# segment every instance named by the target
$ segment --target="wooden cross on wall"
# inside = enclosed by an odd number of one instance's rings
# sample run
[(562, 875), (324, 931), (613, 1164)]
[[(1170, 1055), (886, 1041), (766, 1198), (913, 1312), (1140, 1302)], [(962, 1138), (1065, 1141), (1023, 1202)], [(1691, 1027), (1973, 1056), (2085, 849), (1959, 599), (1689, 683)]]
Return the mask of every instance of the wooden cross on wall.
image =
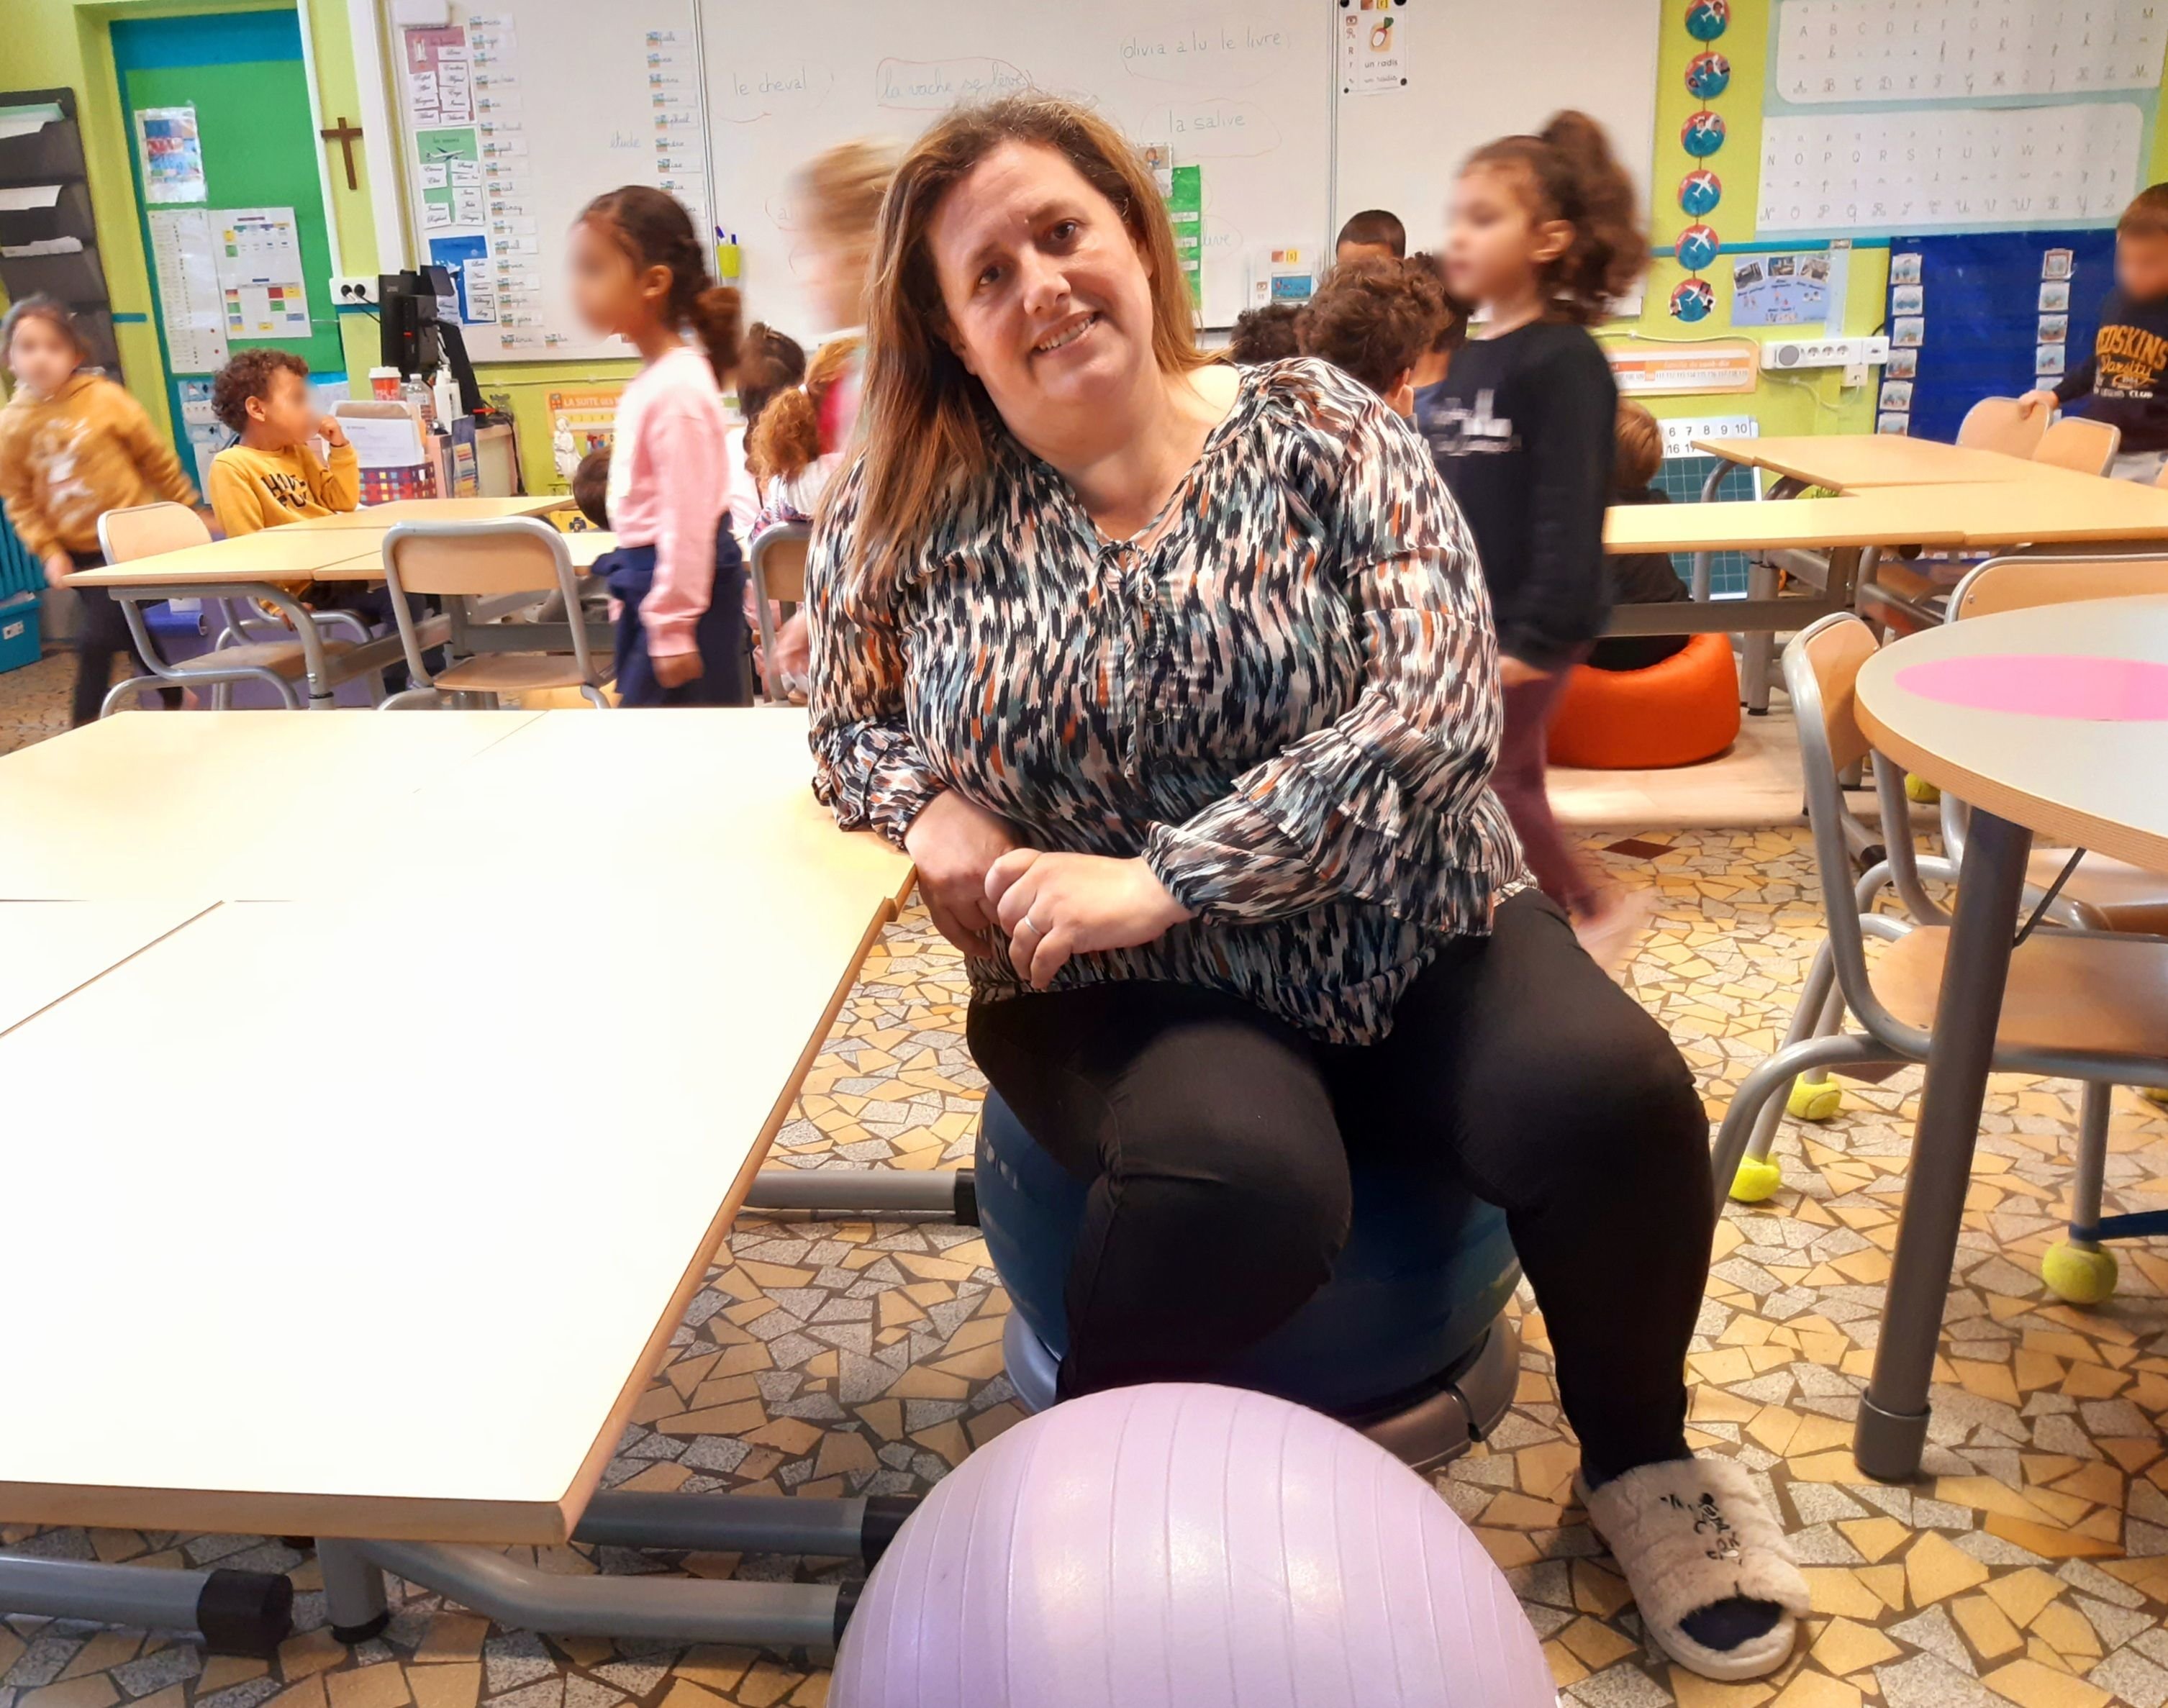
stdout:
[(353, 152), (353, 143), (364, 135), (361, 127), (353, 125), (342, 113), (336, 126), (320, 130), (320, 136), (327, 142), (336, 142), (342, 147), (347, 187), (351, 192), (359, 188)]

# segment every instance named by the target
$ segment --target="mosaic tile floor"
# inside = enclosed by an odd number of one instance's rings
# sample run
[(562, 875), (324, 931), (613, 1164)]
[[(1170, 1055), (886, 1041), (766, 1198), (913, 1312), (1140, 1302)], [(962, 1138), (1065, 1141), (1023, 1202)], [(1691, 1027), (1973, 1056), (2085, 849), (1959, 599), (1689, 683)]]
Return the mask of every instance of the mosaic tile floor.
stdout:
[[(1815, 1616), (1788, 1670), (1755, 1685), (1719, 1687), (1657, 1663), (1569, 1488), (1576, 1454), (1555, 1406), (1540, 1318), (1528, 1310), (1518, 1403), (1490, 1442), (1437, 1479), (1520, 1592), (1570, 1701), (1588, 1708), (1946, 1707), (2013, 1702), (2028, 1708), (2159, 1708), (2168, 1700), (2168, 1254), (2126, 1245), (2119, 1295), (2093, 1313), (2055, 1305), (2035, 1279), (2038, 1252), (2057, 1236), (2075, 1100), (2058, 1085), (1998, 1078), (1990, 1100), (1942, 1351), (1927, 1475), (1905, 1488), (1865, 1483), (1848, 1457), (1850, 1424), (1870, 1361), (1918, 1079), (1911, 1071), (1875, 1086), (1847, 1084), (1846, 1112), (1825, 1128), (1785, 1128), (1786, 1189), (1767, 1206), (1729, 1209), (1692, 1361), (1696, 1443), (1749, 1465), (1783, 1509), (1814, 1587)], [(970, 1230), (906, 1223), (826, 1223), (746, 1217), (714, 1267), (606, 1476), (610, 1487), (847, 1493), (918, 1491), (1020, 1417), (999, 1364), (1004, 1298)], [(387, 1632), (348, 1655), (326, 1633), (315, 1562), (268, 1538), (0, 1529), (0, 1542), (77, 1557), (259, 1566), (294, 1572), (300, 1629), (273, 1663), (211, 1657), (160, 1637), (16, 1618), (0, 1622), (0, 1708), (811, 1708), (826, 1700), (826, 1674), (732, 1648), (536, 1638), (406, 1593)], [(1804, 830), (1607, 833), (1613, 872), (1659, 888), (1662, 910), (1627, 978), (1687, 1051), (1714, 1116), (1739, 1079), (1772, 1047), (1820, 931)], [(878, 945), (781, 1140), (783, 1159), (930, 1168), (968, 1154), (980, 1085), (960, 1039), (962, 986), (956, 960), (914, 909)], [(2168, 1202), (2168, 1118), (2118, 1093), (2108, 1183), (2120, 1208)], [(550, 1570), (840, 1576), (843, 1567), (752, 1557), (651, 1559), (610, 1550), (543, 1550)]]
[(49, 653), (35, 664), (0, 673), (0, 755), (67, 729), (76, 664), (72, 652)]

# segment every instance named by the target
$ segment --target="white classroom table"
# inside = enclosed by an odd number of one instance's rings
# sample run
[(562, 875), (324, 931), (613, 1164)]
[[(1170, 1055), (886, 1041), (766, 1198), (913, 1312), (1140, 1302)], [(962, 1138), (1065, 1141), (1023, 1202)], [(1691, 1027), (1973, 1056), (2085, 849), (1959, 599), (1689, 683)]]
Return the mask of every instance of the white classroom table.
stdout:
[[(1622, 606), (1614, 610), (1607, 634), (1740, 632), (1747, 637), (1741, 676), (1750, 712), (1767, 709), (1772, 637), (1839, 610), (1853, 608), (1863, 577), (1871, 578), (1878, 548), (1906, 546), (1985, 552), (2030, 546), (2094, 546), (2110, 550), (2168, 541), (2168, 490), (2057, 470), (2055, 479), (2022, 477), (2001, 481), (1953, 480), (1937, 484), (1870, 486), (1838, 496), (1613, 507), (1606, 512), (1605, 547), (1611, 554), (1825, 551), (1830, 560), (1826, 586), (1808, 595), (1775, 595), (1773, 570), (1756, 570), (1772, 585), (1746, 599)], [(1856, 458), (1879, 439), (1831, 438), (1839, 457)], [(1757, 441), (1711, 441), (1707, 448), (1744, 451)], [(1931, 443), (1889, 438), (1886, 443), (1922, 448)], [(2037, 467), (2017, 459), (2001, 459), (2021, 471)], [(1770, 443), (1813, 445), (1813, 439)]]
[(1854, 1454), (1863, 1471), (1887, 1481), (1916, 1475), (1927, 1433), (1932, 1366), (1953, 1267), (2033, 832), (2153, 870), (2168, 869), (2168, 703), (2155, 692), (2150, 708), (2082, 719), (1959, 705), (1921, 693), (1908, 671), (1941, 660), (2043, 655), (2129, 660), (2168, 673), (2168, 598), (2085, 601), (1982, 617), (1925, 630), (1885, 646), (1861, 668), (1855, 692), (1859, 723), (1877, 751), (1965, 801), (1973, 809), (1873, 1370), (1856, 1427)]
[[(0, 1521), (315, 1536), (335, 1622), (350, 1638), (381, 1617), (380, 1567), (533, 1628), (819, 1646), (832, 1640), (843, 1606), (834, 1587), (550, 1577), (465, 1544), (619, 1540), (658, 1525), (657, 1545), (853, 1552), (869, 1522), (868, 1503), (595, 1495), (598, 1478), (872, 942), (911, 881), (907, 861), (872, 836), (842, 835), (810, 795), (804, 715), (789, 710), (122, 716), (0, 760), (0, 891), (51, 920), (61, 904), (116, 916), (8, 997), (0, 1037), (13, 1130), (56, 1140), (11, 1148), (0, 1296), (48, 1302), (13, 1318), (10, 1359), (40, 1374), (0, 1408)], [(0, 1557), (0, 1610), (186, 1624), (172, 1599), (195, 1574)], [(159, 1280), (161, 1329), (116, 1361), (88, 1328), (141, 1310), (141, 1276), (110, 1254), (145, 1249), (186, 1226), (192, 1259)], [(396, 1372), (364, 1355), (394, 1292), (402, 1300)], [(260, 1257), (267, 1238), (306, 1254), (290, 1277), (268, 1284)], [(217, 1064), (246, 1064), (246, 1091), (185, 1092)], [(191, 852), (195, 841), (263, 846), (260, 857)], [(221, 740), (177, 745), (173, 725), (212, 724)]]
[(1859, 433), (1696, 440), (1693, 448), (1727, 463), (1761, 469), (1806, 485), (1822, 486), (1847, 494), (1884, 487), (1957, 484), (1995, 484), (2018, 480), (2062, 481), (2089, 478), (2053, 464), (1987, 450), (1905, 436)]

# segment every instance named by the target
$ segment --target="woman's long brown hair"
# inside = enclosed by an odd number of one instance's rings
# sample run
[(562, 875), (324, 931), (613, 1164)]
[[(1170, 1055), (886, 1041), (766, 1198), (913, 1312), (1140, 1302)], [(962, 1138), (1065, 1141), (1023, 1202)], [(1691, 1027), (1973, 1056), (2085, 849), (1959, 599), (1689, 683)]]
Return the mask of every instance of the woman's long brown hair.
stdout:
[(847, 548), (846, 608), (869, 613), (888, 605), (907, 563), (924, 547), (936, 518), (987, 473), (1003, 426), (978, 379), (969, 373), (944, 337), (948, 322), (928, 243), (928, 230), (947, 196), (985, 158), (1007, 142), (1043, 147), (1060, 154), (1118, 212), (1151, 278), (1153, 356), (1162, 372), (1184, 373), (1208, 363), (1195, 345), (1191, 306), (1166, 211), (1148, 170), (1120, 131), (1090, 109), (1052, 97), (1028, 93), (953, 111), (921, 136), (900, 164), (882, 204), (868, 298), (868, 353), (860, 418), (864, 469), (853, 535)]

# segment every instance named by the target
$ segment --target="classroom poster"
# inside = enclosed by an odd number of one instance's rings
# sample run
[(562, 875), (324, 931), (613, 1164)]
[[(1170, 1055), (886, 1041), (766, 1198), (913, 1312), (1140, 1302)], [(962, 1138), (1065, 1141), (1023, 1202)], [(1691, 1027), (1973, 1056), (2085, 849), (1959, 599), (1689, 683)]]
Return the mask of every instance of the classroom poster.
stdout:
[(195, 110), (192, 105), (137, 109), (135, 114), (145, 200), (151, 204), (201, 203), (206, 199), (205, 169)]
[(474, 126), (417, 130), (415, 138), (425, 231), (476, 229), (484, 225), (486, 215), (481, 146)]
[(1746, 254), (1733, 257), (1734, 293), (1733, 319), (1734, 326), (1774, 326), (1830, 323), (1833, 307), (1841, 315), (1841, 281), (1832, 278), (1831, 257), (1826, 252)]
[(196, 484), (201, 491), (210, 491), (210, 465), (228, 436), (215, 414), (212, 401), (214, 381), (209, 378), (182, 378), (176, 382), (181, 401), (183, 432), (189, 451)]
[(1166, 202), (1174, 233), (1177, 254), (1187, 284), (1192, 311), (1201, 314), (1202, 289), (1201, 167), (1193, 164), (1171, 167)]
[(172, 371), (179, 374), (214, 373), (225, 364), (228, 353), (225, 312), (211, 216), (207, 209), (151, 210), (147, 216), (151, 238), (152, 270), (159, 296), (160, 316)]
[(225, 310), (225, 330), (228, 338), (308, 338), (312, 332), (295, 211), (290, 206), (210, 210), (209, 220), (214, 236), (217, 274)]
[(1407, 23), (1404, 0), (1359, 0), (1359, 5), (1342, 0), (1340, 56), (1340, 79), (1342, 94), (1365, 95), (1396, 93), (1406, 88), (1408, 82)]
[(547, 395), (552, 434), (552, 462), (560, 477), (568, 482), (579, 464), (592, 451), (608, 449), (613, 443), (617, 411), (623, 388), (614, 386), (577, 390), (554, 390)]
[(403, 32), (403, 60), (411, 119), (415, 126), (461, 124), (473, 119), (470, 56), (465, 29), (457, 25), (406, 28)]
[(446, 268), (452, 275), (458, 298), (461, 322), (470, 325), (494, 323), (497, 318), (495, 280), (489, 268), (489, 243), (484, 236), (471, 235), (432, 237), (429, 245), (431, 263)]

